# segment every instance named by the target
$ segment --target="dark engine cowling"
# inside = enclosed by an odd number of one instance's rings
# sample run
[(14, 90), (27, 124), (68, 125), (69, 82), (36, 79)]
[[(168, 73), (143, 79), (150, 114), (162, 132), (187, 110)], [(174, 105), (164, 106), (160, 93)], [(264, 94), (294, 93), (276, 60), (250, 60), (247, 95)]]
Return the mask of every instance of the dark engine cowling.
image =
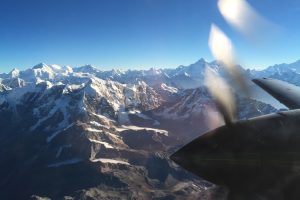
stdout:
[(171, 159), (184, 168), (194, 173), (204, 179), (216, 184), (228, 186), (231, 191), (250, 192), (258, 192), (268, 190), (275, 188), (284, 192), (292, 193), (295, 191), (289, 191), (290, 187), (295, 187), (293, 183), (298, 182), (300, 173), (300, 110), (295, 110), (267, 115), (226, 125), (209, 132), (199, 137), (183, 147), (171, 156)]

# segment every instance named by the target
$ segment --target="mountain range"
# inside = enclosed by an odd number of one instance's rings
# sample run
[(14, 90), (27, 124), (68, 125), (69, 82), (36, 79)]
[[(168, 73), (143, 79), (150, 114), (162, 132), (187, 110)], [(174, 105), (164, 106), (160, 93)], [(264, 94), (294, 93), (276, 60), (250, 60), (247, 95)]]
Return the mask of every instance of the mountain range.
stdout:
[[(173, 69), (123, 70), (104, 71), (90, 65), (73, 68), (69, 66), (50, 65), (42, 63), (23, 71), (15, 69), (7, 74), (0, 74), (0, 160), (0, 196), (4, 199), (200, 199), (225, 199), (226, 190), (193, 175), (180, 168), (169, 159), (169, 155), (188, 142), (207, 131), (223, 124), (212, 98), (204, 85), (205, 68), (208, 67), (221, 77), (231, 83), (223, 66), (215, 62), (209, 62), (201, 59), (194, 64)], [(254, 88), (255, 94), (249, 98), (241, 95), (236, 91), (237, 104), (240, 120), (274, 112), (281, 108), (280, 104), (263, 92), (251, 82), (251, 78), (262, 77), (272, 77), (300, 85), (300, 61), (290, 64), (275, 65), (264, 70), (245, 70), (240, 67), (242, 73), (248, 80), (249, 87)]]

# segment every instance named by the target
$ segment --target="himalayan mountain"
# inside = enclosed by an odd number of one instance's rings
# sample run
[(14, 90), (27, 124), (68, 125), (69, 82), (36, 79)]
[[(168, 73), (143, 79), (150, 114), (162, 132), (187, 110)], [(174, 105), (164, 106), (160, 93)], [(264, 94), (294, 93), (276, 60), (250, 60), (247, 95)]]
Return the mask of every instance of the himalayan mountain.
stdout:
[[(223, 124), (212, 98), (204, 85), (205, 68), (208, 67), (231, 84), (224, 68), (216, 62), (208, 62), (202, 59), (193, 64), (172, 69), (126, 70), (103, 71), (90, 65), (73, 68), (69, 66), (50, 65), (41, 63), (29, 69), (21, 71), (15, 69), (7, 74), (0, 74), (0, 195), (2, 199), (81, 199), (86, 200), (99, 199), (226, 199), (227, 190), (208, 182), (186, 171), (171, 161), (168, 157), (185, 144), (209, 130)], [(300, 61), (295, 63), (276, 65), (261, 71), (240, 69), (248, 81), (249, 86), (257, 92), (250, 97), (240, 96), (237, 88), (235, 91), (240, 120), (274, 112), (284, 107), (251, 83), (251, 78), (260, 77), (272, 77), (300, 85)]]

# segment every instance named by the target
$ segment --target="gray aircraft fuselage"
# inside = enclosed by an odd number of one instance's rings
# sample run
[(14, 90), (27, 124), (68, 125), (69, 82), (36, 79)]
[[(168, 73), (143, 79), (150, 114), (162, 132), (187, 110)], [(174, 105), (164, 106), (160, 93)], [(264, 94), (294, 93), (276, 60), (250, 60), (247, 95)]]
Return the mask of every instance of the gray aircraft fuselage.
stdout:
[(298, 193), (294, 195), (295, 191), (290, 191), (297, 185), (299, 185), (300, 175), (300, 109), (297, 109), (263, 116), (237, 122), (220, 127), (201, 136), (186, 145), (171, 156), (171, 159), (184, 168), (194, 173), (204, 179), (216, 184), (226, 186), (232, 191), (236, 191), (248, 193), (268, 190), (272, 188), (278, 190), (289, 193), (288, 195), (300, 197)]

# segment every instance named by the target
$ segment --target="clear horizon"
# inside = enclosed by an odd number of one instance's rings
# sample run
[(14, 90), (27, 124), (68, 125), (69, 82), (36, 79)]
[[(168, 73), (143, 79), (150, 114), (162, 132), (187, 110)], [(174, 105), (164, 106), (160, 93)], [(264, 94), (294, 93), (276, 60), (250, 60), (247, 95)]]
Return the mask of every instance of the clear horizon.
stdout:
[[(90, 65), (100, 70), (106, 71), (115, 69), (116, 70), (148, 70), (152, 68), (157, 69), (174, 69), (181, 66), (188, 66), (193, 64), (197, 62), (202, 59), (205, 59), (206, 62), (211, 63), (216, 61), (214, 60), (209, 61), (204, 58), (201, 58), (196, 61), (189, 64), (183, 65), (173, 66), (159, 67), (155, 67), (155, 66), (147, 68), (142, 67), (132, 68), (134, 67), (125, 68), (121, 66), (121, 67), (108, 68), (104, 66), (104, 68), (101, 66), (89, 64), (79, 65), (62, 65), (55, 63), (45, 63), (44, 62), (38, 63), (34, 65), (23, 68), (12, 68), (7, 71), (0, 71), (0, 75), (2, 73), (7, 74), (13, 70), (16, 69), (20, 70), (20, 71), (32, 68), (35, 66), (43, 63), (45, 64), (48, 65), (69, 66), (73, 68), (85, 66)], [(286, 64), (291, 64), (300, 61), (300, 59), (299, 59), (292, 62), (275, 63), (269, 66), (268, 66), (261, 68), (246, 68), (243, 66), (241, 66), (245, 69), (249, 69), (262, 70), (275, 65)]]
[(217, 0), (192, 0), (188, 2), (181, 0), (152, 1), (148, 0), (129, 0), (125, 2), (118, 0), (89, 0), (84, 2), (79, 0), (46, 0), (42, 2), (34, 0), (23, 1), (13, 0), (3, 0), (0, 10), (0, 25), (2, 29), (0, 33), (0, 72), (8, 72), (15, 68), (23, 70), (42, 62), (49, 64), (80, 66), (91, 64), (106, 70), (119, 68), (126, 69), (174, 68), (180, 65), (190, 65), (202, 57), (209, 61), (213, 60), (207, 42), (211, 23), (217, 24), (232, 39), (240, 64), (246, 68), (265, 68), (274, 64), (291, 63), (300, 59), (300, 28), (298, 20), (300, 16), (300, 1), (281, 2), (272, 0), (252, 0), (248, 1), (262, 16), (277, 26), (276, 30), (270, 30), (263, 34), (264, 41), (258, 44), (246, 40), (226, 23), (217, 8)]

